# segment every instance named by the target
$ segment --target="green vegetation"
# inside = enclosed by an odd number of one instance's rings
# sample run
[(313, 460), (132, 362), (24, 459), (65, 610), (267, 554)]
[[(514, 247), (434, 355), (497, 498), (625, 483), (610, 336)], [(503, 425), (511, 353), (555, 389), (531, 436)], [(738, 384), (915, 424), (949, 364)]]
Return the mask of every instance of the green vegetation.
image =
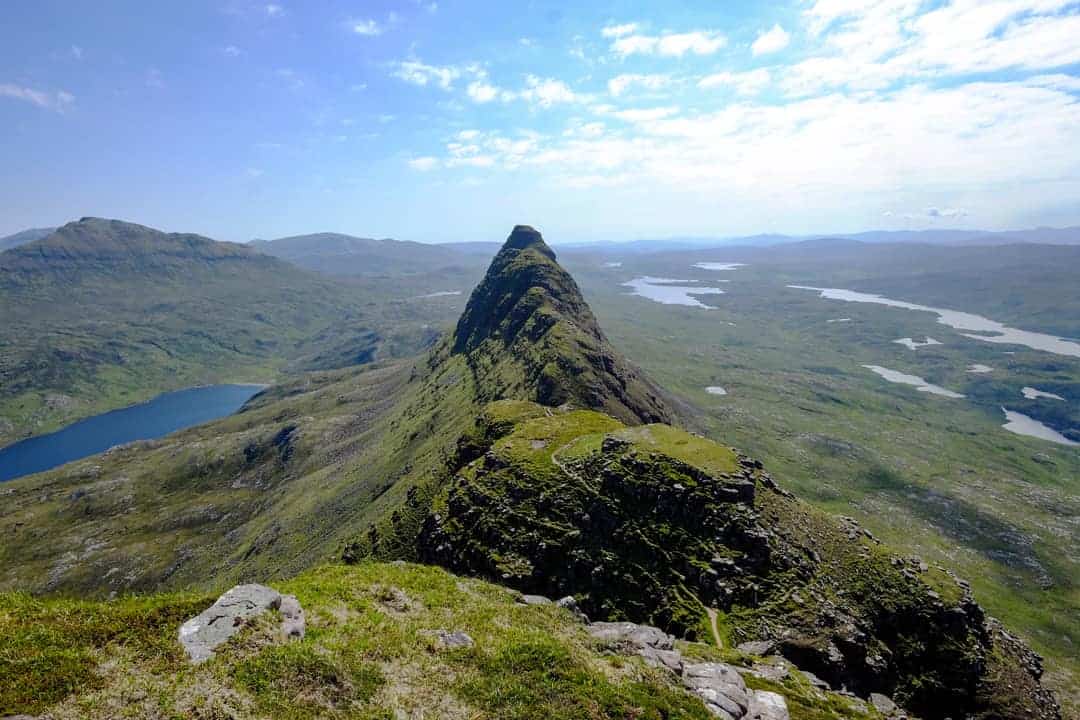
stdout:
[[(303, 370), (342, 367), (382, 358), (416, 354), (438, 336), (428, 324), (434, 318), (448, 323), (452, 316), (441, 303), (383, 294), (373, 303), (376, 282), (340, 282), (317, 276), (238, 244), (216, 242), (194, 235), (167, 234), (129, 223), (88, 218), (65, 226), (47, 238), (0, 253), (0, 446), (29, 435), (51, 431), (76, 419), (139, 402), (165, 391), (196, 385), (229, 382), (271, 382)], [(400, 284), (396, 292), (427, 293), (422, 278)]]
[[(30, 599), (22, 594), (0, 596), (0, 713), (47, 711), (58, 720), (123, 716), (159, 717), (308, 718), (327, 717), (387, 720), (421, 711), (430, 717), (538, 720), (582, 718), (625, 720), (629, 718), (704, 720), (710, 716), (700, 701), (683, 691), (674, 676), (648, 668), (639, 660), (604, 654), (570, 613), (554, 606), (522, 606), (507, 589), (429, 567), (367, 563), (352, 567), (330, 566), (309, 571), (276, 587), (297, 596), (307, 612), (308, 631), (304, 640), (283, 645), (275, 639), (275, 618), (260, 618), (218, 651), (216, 657), (198, 667), (187, 664), (176, 638), (181, 621), (209, 604), (212, 599), (165, 595), (100, 602)], [(472, 648), (441, 649), (433, 636), (439, 629), (463, 630), (476, 642)], [(851, 717), (841, 711), (851, 703), (830, 693), (835, 713), (793, 716), (794, 720)], [(39, 636), (52, 639), (48, 647), (35, 641)], [(788, 697), (811, 696), (809, 690)]]
[[(1001, 405), (1029, 414), (1063, 431), (1080, 426), (1080, 364), (1074, 359), (966, 338), (926, 313), (821, 299), (813, 292), (785, 288), (787, 284), (850, 288), (924, 304), (977, 312), (1017, 327), (1077, 337), (1075, 277), (1080, 270), (1080, 250), (1049, 247), (997, 248), (851, 247), (832, 250), (818, 245), (803, 249), (684, 253), (636, 258), (627, 256), (621, 269), (602, 269), (600, 260), (575, 255), (567, 262), (612, 341), (667, 389), (692, 401), (702, 412), (694, 418), (707, 435), (761, 459), (790, 490), (829, 512), (854, 516), (878, 537), (923, 559), (932, 568), (942, 564), (970, 581), (980, 604), (1032, 643), (1046, 658), (1046, 679), (1073, 714), (1080, 711), (1080, 670), (1075, 649), (1080, 633), (1080, 536), (1072, 519), (1080, 512), (1080, 454), (1070, 448), (1005, 432)], [(695, 279), (725, 289), (725, 295), (700, 297), (712, 310), (667, 306), (628, 296), (619, 284), (639, 274)], [(861, 365), (883, 365), (968, 395), (964, 400), (949, 400), (883, 381)], [(1061, 394), (1067, 401), (1026, 401), (1019, 392), (1026, 385)], [(715, 273), (690, 267), (701, 260), (750, 263), (736, 270)], [(912, 352), (893, 340), (926, 335), (944, 343)], [(995, 368), (989, 375), (966, 372), (974, 362)], [(707, 395), (705, 386), (724, 386), (727, 396)]]
[(943, 570), (913, 562), (880, 544), (851, 520), (837, 520), (782, 492), (758, 464), (704, 439), (668, 426), (650, 425), (624, 429), (607, 416), (585, 410), (543, 411), (514, 404), (485, 413), (501, 419), (498, 428), (479, 428), (479, 458), (454, 472), (454, 479), (436, 500), (420, 539), (420, 557), (460, 572), (504, 582), (524, 592), (571, 593), (588, 616), (653, 624), (690, 639), (712, 639), (706, 608), (719, 610), (718, 635), (729, 644), (767, 638), (801, 668), (863, 695), (883, 691), (923, 718), (967, 716), (984, 711), (1011, 718), (1041, 717), (1048, 705), (1032, 653), (987, 622), (965, 586)]

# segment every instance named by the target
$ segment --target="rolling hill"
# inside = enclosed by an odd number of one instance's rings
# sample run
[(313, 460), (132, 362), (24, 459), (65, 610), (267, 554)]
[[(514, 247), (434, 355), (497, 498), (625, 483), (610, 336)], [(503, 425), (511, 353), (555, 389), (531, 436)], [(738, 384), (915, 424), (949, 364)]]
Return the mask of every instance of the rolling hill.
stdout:
[[(197, 235), (170, 234), (122, 221), (86, 218), (66, 225), (46, 237), (0, 252), (0, 444), (55, 428), (75, 419), (143, 400), (165, 390), (224, 381), (270, 382), (288, 368), (339, 366), (374, 359), (386, 340), (368, 298), (361, 292), (239, 244), (217, 242)], [(391, 332), (421, 336), (419, 318), (405, 319)], [(419, 341), (397, 343), (411, 353), (423, 346)]]

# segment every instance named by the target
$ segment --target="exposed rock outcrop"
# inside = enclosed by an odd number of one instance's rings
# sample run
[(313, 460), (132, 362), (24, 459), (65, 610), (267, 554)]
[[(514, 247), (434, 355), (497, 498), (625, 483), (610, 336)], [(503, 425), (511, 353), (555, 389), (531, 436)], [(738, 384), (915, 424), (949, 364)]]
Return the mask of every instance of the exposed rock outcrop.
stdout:
[(217, 648), (243, 629), (249, 621), (270, 610), (280, 610), (283, 616), (282, 635), (284, 639), (303, 639), (305, 632), (305, 623), (303, 610), (295, 597), (291, 595), (283, 596), (274, 589), (258, 584), (237, 585), (225, 593), (210, 607), (195, 617), (188, 620), (179, 629), (178, 639), (193, 664), (199, 664), (211, 658)]

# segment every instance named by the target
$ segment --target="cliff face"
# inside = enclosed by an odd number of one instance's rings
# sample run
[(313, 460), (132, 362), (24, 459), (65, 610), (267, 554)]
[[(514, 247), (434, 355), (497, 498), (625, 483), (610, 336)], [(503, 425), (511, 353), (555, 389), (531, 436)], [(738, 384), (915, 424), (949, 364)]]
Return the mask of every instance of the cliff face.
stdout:
[(1057, 718), (1059, 712), (1051, 694), (1039, 685), (1041, 669), (1037, 656), (984, 615), (964, 583), (942, 570), (892, 552), (854, 524), (816, 511), (780, 489), (760, 464), (704, 439), (662, 424), (628, 428), (606, 416), (587, 411), (554, 412), (524, 403), (503, 402), (487, 408), (475, 434), (464, 443), (454, 481), (437, 500), (421, 534), (421, 557), (457, 571), (495, 579), (525, 592), (554, 595), (572, 594), (589, 617), (651, 623), (688, 638), (709, 638), (708, 612), (716, 613), (719, 631), (731, 644), (756, 641), (833, 685), (866, 697), (873, 692), (889, 695), (911, 712), (925, 718)]

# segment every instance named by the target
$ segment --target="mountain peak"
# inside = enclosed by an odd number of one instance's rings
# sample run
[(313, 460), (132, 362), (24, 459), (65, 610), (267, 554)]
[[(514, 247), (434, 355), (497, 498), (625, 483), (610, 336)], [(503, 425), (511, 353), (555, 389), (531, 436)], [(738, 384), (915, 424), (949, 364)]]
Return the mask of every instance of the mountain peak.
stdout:
[(502, 248), (505, 249), (535, 249), (553, 260), (557, 259), (555, 253), (544, 241), (541, 233), (529, 225), (515, 225)]
[(464, 354), (486, 401), (508, 397), (533, 400), (549, 406), (566, 404), (601, 410), (629, 423), (671, 421), (672, 415), (662, 397), (662, 391), (615, 351), (606, 338), (573, 278), (560, 266), (538, 230), (520, 224), (515, 227), (470, 298), (451, 339), (453, 354)]

